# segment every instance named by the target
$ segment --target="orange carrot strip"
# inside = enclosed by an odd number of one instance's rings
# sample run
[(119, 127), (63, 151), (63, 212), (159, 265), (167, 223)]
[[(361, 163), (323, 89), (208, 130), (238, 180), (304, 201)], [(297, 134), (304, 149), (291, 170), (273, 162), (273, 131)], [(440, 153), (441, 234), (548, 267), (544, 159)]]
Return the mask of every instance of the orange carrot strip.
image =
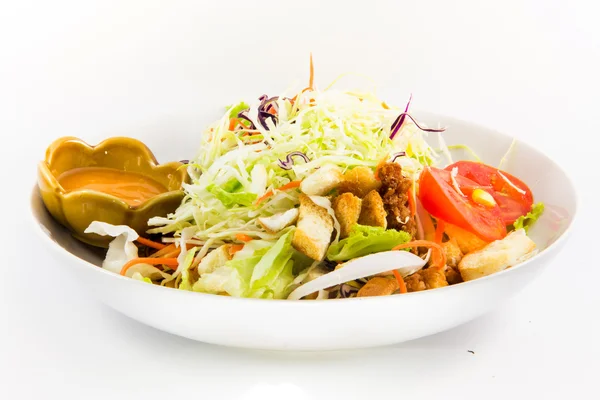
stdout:
[(240, 251), (244, 248), (244, 245), (242, 244), (234, 244), (229, 248), (229, 252), (230, 256), (232, 256), (236, 253)]
[(393, 270), (394, 275), (397, 281), (399, 286), (399, 290), (401, 294), (406, 293), (407, 293), (407, 288), (404, 280), (400, 274), (397, 270)]
[(410, 188), (409, 187), (408, 197), (408, 201), (409, 209), (411, 217), (414, 217), (416, 213), (416, 209), (415, 200), (413, 196), (412, 184)]
[(233, 131), (239, 123), (239, 119), (235, 118), (231, 118), (230, 121), (228, 129), (229, 131)]
[(432, 261), (436, 266), (440, 270), (445, 267), (446, 263), (446, 257), (443, 249), (440, 244), (434, 242), (423, 240), (416, 240), (402, 244), (401, 244), (393, 248), (392, 250), (399, 250), (407, 248), (418, 247), (426, 247), (436, 251), (435, 255), (436, 256), (432, 255)]
[(167, 254), (175, 250), (176, 249), (176, 245), (173, 243), (170, 244), (162, 249), (161, 249), (149, 256), (152, 258), (156, 258), (163, 257)]
[[(181, 247), (177, 247), (175, 243), (173, 243), (168, 246), (150, 255), (151, 258), (168, 258), (177, 257), (181, 251)], [(186, 247), (188, 250), (195, 246), (191, 244), (186, 244)]]
[[(301, 181), (292, 181), (287, 184), (280, 187), (277, 190), (283, 191), (298, 187), (300, 186)], [(266, 199), (271, 196), (275, 193), (271, 190), (269, 190), (262, 196), (258, 199), (257, 199), (255, 204), (259, 204)]]
[(138, 239), (136, 239), (137, 242), (148, 247), (153, 248), (159, 250), (164, 248), (168, 246), (167, 245), (160, 243), (152, 241), (148, 239), (142, 237), (138, 237)]
[(436, 228), (434, 241), (439, 244), (443, 243), (442, 242), (443, 236), (445, 229), (445, 224), (443, 220), (438, 219), (437, 222), (437, 226)]
[(173, 251), (166, 254), (162, 257), (160, 258), (174, 258), (178, 257), (181, 252), (181, 248), (177, 248), (177, 249)]
[(243, 242), (248, 242), (253, 240), (254, 239), (250, 236), (245, 234), (239, 233), (237, 234), (236, 235), (236, 239)]
[(262, 196), (256, 200), (256, 204), (260, 204), (262, 201), (266, 200), (266, 199), (274, 194), (272, 190), (269, 190)]
[(121, 275), (125, 276), (128, 269), (134, 265), (143, 263), (153, 265), (159, 265), (178, 266), (178, 262), (177, 258), (152, 258), (146, 257), (148, 258), (136, 258), (126, 263), (122, 268), (120, 272)]
[(299, 181), (292, 181), (278, 188), (278, 190), (286, 190), (299, 187), (301, 183), (301, 181), (297, 180)]

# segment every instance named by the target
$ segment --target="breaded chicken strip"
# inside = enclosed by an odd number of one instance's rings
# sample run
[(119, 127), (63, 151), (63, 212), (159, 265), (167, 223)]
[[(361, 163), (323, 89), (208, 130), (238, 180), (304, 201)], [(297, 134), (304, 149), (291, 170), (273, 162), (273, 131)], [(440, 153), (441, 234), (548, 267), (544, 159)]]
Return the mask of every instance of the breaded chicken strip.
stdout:
[(381, 181), (382, 185), (379, 191), (383, 200), (384, 206), (387, 213), (387, 227), (392, 229), (403, 230), (414, 237), (416, 233), (416, 225), (414, 219), (411, 215), (408, 200), (409, 191), (411, 187), (412, 183), (410, 179), (403, 177), (400, 165), (395, 163), (386, 163), (381, 166), (378, 174)]
[(431, 268), (424, 269), (409, 276), (405, 280), (408, 292), (412, 292), (443, 287), (448, 285), (444, 271), (439, 270), (436, 268), (429, 267)]

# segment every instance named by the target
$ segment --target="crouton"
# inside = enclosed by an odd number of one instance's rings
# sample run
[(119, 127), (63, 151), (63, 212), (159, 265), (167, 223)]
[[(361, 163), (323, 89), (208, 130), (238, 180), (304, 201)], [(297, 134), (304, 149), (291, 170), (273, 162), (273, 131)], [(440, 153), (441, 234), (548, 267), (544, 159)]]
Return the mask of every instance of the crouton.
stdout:
[(361, 213), (361, 199), (350, 193), (345, 193), (336, 197), (333, 201), (332, 207), (335, 213), (336, 218), (340, 225), (340, 237), (345, 238), (348, 236), (353, 226), (358, 222), (359, 216)]
[(299, 215), (297, 225), (292, 242), (293, 247), (314, 260), (319, 261), (323, 259), (329, 246), (333, 229), (333, 219), (324, 208), (316, 205), (308, 196), (301, 194), (299, 198), (300, 202)]
[(358, 291), (357, 296), (358, 297), (383, 296), (392, 294), (399, 289), (397, 280), (392, 278), (384, 277), (377, 276), (372, 278)]
[(370, 168), (362, 166), (358, 166), (348, 171), (344, 174), (342, 182), (338, 185), (338, 193), (344, 193), (349, 192), (361, 198), (367, 195), (370, 191), (379, 189), (381, 185), (380, 181), (376, 180), (374, 174)]
[(528, 237), (522, 228), (512, 232), (503, 239), (492, 242), (483, 248), (465, 255), (459, 263), (459, 270), (463, 279), (467, 281), (475, 279), (501, 271), (509, 267), (519, 263), (531, 257), (537, 253), (536, 246), (534, 242)]
[(406, 286), (408, 292), (412, 292), (443, 287), (448, 285), (444, 271), (429, 267), (431, 268), (424, 269), (411, 275), (405, 279)]
[(455, 240), (463, 254), (466, 254), (480, 249), (486, 246), (488, 243), (480, 238), (474, 234), (456, 226), (451, 224), (445, 223), (445, 232), (448, 236), (450, 238)]
[(343, 179), (343, 175), (338, 167), (332, 164), (327, 164), (314, 172), (303, 180), (300, 185), (300, 190), (304, 193), (311, 196), (316, 195), (321, 196), (326, 194), (337, 187)]
[(222, 266), (232, 258), (229, 252), (231, 245), (223, 245), (208, 253), (200, 262), (197, 268), (197, 273), (201, 276), (202, 274), (214, 272), (215, 269)]
[(380, 195), (376, 190), (372, 190), (363, 198), (360, 216), (357, 222), (362, 225), (387, 228), (387, 214), (384, 208), (383, 200)]
[(299, 213), (299, 209), (295, 208), (290, 209), (290, 210), (267, 217), (258, 218), (259, 223), (267, 232), (272, 233), (276, 233), (293, 224), (297, 220)]

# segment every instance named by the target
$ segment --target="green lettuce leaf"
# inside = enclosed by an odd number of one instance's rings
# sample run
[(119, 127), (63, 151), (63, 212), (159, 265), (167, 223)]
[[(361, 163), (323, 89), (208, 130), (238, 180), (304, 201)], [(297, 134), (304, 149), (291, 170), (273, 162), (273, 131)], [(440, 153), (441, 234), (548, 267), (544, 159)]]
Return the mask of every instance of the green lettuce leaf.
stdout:
[(203, 274), (193, 286), (193, 291), (214, 294), (227, 293), (232, 296), (239, 297), (244, 297), (248, 290), (248, 283), (243, 275), (251, 275), (251, 271), (253, 267), (252, 263), (258, 260), (245, 259), (232, 261), (210, 273)]
[(190, 276), (189, 269), (193, 263), (194, 257), (199, 248), (195, 247), (188, 251), (183, 262), (183, 267), (181, 275), (182, 279), (178, 288), (184, 290), (192, 291), (192, 284), (190, 281)]
[(273, 247), (270, 248), (264, 255), (254, 269), (251, 278), (252, 289), (257, 290), (264, 286), (271, 287), (283, 271), (286, 265), (291, 258), (293, 253), (291, 244), (293, 235), (291, 229), (289, 232), (279, 238)]
[(221, 203), (227, 207), (231, 207), (235, 205), (249, 206), (253, 204), (257, 198), (257, 195), (253, 193), (241, 192), (229, 192), (218, 186), (212, 184), (208, 186), (207, 185), (206, 190), (215, 196)]
[(545, 207), (543, 203), (540, 202), (533, 205), (531, 211), (527, 214), (518, 218), (513, 224), (513, 227), (515, 230), (523, 228), (527, 232), (530, 227), (539, 219), (543, 212)]
[(229, 260), (224, 266), (217, 268), (214, 272), (205, 274), (193, 285), (193, 290), (208, 293), (221, 293), (225, 292), (232, 296), (240, 297), (269, 298), (281, 299), (287, 297), (289, 291), (288, 286), (294, 280), (293, 269), (294, 263), (292, 257), (294, 250), (291, 245), (294, 230), (290, 230), (269, 247), (257, 249), (250, 257)]
[(229, 118), (232, 118), (237, 117), (238, 113), (244, 110), (249, 108), (248, 104), (242, 101), (234, 106), (230, 106), (226, 108), (230, 110), (229, 113)]
[(140, 272), (136, 272), (132, 275), (132, 279), (139, 280), (148, 283), (152, 284), (153, 283), (151, 279), (148, 277), (144, 277)]
[(381, 227), (375, 227), (359, 225), (357, 224), (352, 229), (348, 237), (329, 247), (327, 254), (327, 258), (332, 261), (344, 261), (374, 253), (391, 250), (395, 246), (410, 241), (411, 237), (408, 233), (391, 229), (387, 230)]

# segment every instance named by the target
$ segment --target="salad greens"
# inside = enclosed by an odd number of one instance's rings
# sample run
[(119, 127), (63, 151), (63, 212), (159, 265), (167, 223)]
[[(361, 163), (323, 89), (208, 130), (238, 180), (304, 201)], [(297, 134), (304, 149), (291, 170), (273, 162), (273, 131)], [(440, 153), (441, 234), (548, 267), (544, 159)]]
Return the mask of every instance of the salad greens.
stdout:
[[(282, 233), (266, 233), (260, 226), (257, 219), (286, 211), (298, 204), (298, 191), (285, 191), (277, 189), (291, 182), (304, 179), (318, 168), (328, 164), (336, 165), (344, 170), (361, 165), (374, 169), (381, 160), (398, 151), (406, 151), (408, 156), (398, 159), (406, 173), (417, 177), (424, 165), (431, 164), (437, 155), (425, 140), (427, 133), (423, 132), (407, 119), (394, 139), (390, 139), (391, 127), (401, 110), (390, 108), (374, 95), (327, 90), (296, 93), (294, 101), (284, 95), (268, 99), (270, 106), (277, 110), (277, 117), (265, 118), (264, 104), (266, 96), (253, 103), (241, 102), (230, 107), (222, 118), (206, 130), (200, 140), (200, 151), (188, 166), (192, 182), (184, 186), (186, 197), (176, 212), (166, 218), (153, 218), (148, 222), (153, 228), (149, 233), (180, 233), (183, 228), (195, 227), (194, 239), (205, 242), (211, 239), (213, 247), (236, 239), (235, 235), (241, 232), (254, 238), (276, 240)], [(280, 164), (291, 152), (301, 152), (310, 161), (306, 162), (302, 157), (295, 157), (290, 169), (283, 169)], [(231, 117), (239, 114), (241, 122), (251, 121), (235, 130), (230, 129)], [(264, 196), (271, 193), (266, 200), (258, 201)]]
[(513, 224), (514, 231), (523, 228), (527, 232), (532, 225), (540, 218), (543, 212), (545, 207), (543, 203), (539, 201), (539, 203), (534, 204), (530, 212), (525, 215), (518, 218)]
[(407, 232), (390, 229), (385, 229), (381, 227), (364, 226), (357, 224), (352, 228), (349, 236), (336, 244), (331, 245), (327, 253), (327, 259), (334, 261), (344, 261), (374, 253), (390, 250), (397, 245), (405, 243), (411, 240), (411, 236)]
[(289, 230), (271, 246), (258, 249), (242, 258), (234, 258), (215, 270), (214, 272), (203, 274), (193, 286), (192, 290), (210, 293), (226, 293), (233, 296), (243, 297), (270, 298), (280, 299), (286, 297), (289, 292), (287, 288), (294, 279), (293, 270), (294, 263), (292, 257), (295, 251), (291, 245), (293, 230)]
[[(222, 117), (206, 129), (199, 139), (199, 151), (187, 166), (190, 182), (183, 185), (185, 198), (175, 212), (165, 217), (150, 218), (148, 233), (163, 235), (163, 244), (139, 237), (132, 228), (94, 222), (86, 232), (115, 237), (109, 248), (103, 268), (149, 283), (156, 282), (183, 290), (241, 297), (274, 299), (347, 297), (366, 295), (381, 295), (434, 288), (467, 280), (466, 276), (484, 276), (491, 269), (477, 258), (489, 261), (499, 254), (485, 255), (485, 247), (489, 242), (502, 250), (508, 223), (513, 222), (514, 230), (528, 229), (544, 211), (543, 203), (534, 204), (529, 213), (517, 219), (501, 220), (501, 208), (492, 200), (483, 209), (461, 189), (459, 182), (472, 192), (476, 183), (459, 174), (457, 166), (450, 170), (451, 186), (444, 178), (449, 172), (433, 167), (441, 153), (452, 164), (450, 149), (463, 149), (479, 160), (468, 146), (446, 146), (440, 130), (428, 128), (408, 114), (412, 95), (404, 109), (391, 108), (374, 94), (314, 89), (311, 60), (310, 86), (302, 91), (271, 97), (264, 95), (252, 102), (241, 101), (228, 107)], [(485, 239), (474, 227), (489, 228), (498, 240), (484, 242), (470, 258), (469, 274), (463, 276), (459, 263), (466, 239), (444, 227), (458, 224)], [(531, 192), (516, 186), (498, 170), (492, 169), (522, 195), (511, 203), (527, 202), (520, 211), (528, 210), (533, 202)], [(483, 174), (484, 163), (460, 164), (476, 171), (471, 177), (490, 181), (477, 183), (489, 188), (493, 173)], [(512, 237), (524, 251), (519, 257), (534, 255), (535, 244), (524, 234)], [(152, 256), (138, 257), (136, 241), (157, 250)], [(426, 247), (433, 250), (426, 258), (404, 251), (392, 250)], [(426, 140), (428, 133), (438, 133), (439, 151), (432, 149)], [(391, 272), (385, 276), (372, 276), (383, 272)], [(382, 215), (381, 219), (369, 218), (373, 215)], [(392, 273), (397, 281), (388, 279)]]

